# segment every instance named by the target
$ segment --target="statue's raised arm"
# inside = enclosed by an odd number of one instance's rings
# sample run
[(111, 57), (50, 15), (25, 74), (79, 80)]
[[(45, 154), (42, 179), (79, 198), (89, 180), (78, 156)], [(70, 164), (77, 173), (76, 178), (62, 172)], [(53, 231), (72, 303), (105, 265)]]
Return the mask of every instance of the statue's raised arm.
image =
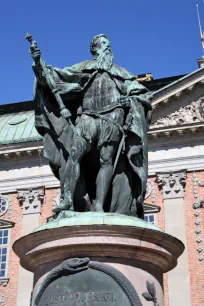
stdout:
[(50, 89), (53, 94), (54, 95), (59, 107), (60, 111), (61, 114), (64, 119), (68, 118), (72, 115), (71, 114), (67, 108), (66, 108), (62, 99), (59, 93), (59, 88), (57, 88), (55, 80), (49, 68), (45, 62), (41, 59), (41, 52), (38, 46), (36, 41), (34, 41), (31, 34), (27, 33), (26, 38), (30, 43), (30, 53), (34, 61), (34, 62), (36, 69), (34, 69), (36, 76), (37, 80), (44, 82), (45, 86), (46, 86)]

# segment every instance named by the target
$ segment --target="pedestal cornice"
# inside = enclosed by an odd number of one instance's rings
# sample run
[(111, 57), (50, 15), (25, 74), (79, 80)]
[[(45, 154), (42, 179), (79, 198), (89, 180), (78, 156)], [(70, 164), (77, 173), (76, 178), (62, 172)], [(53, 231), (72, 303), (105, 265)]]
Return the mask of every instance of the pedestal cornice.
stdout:
[[(101, 214), (93, 213), (92, 220), (94, 224), (90, 225), (90, 213), (88, 213), (89, 218), (76, 216), (77, 217), (62, 219), (64, 224), (60, 224), (60, 220), (47, 223), (43, 230), (39, 230), (16, 241), (13, 247), (14, 251), (21, 259), (21, 265), (28, 270), (34, 272), (39, 265), (47, 264), (53, 260), (60, 261), (72, 257), (76, 257), (82, 254), (90, 258), (99, 257), (109, 257), (138, 260), (146, 263), (150, 263), (160, 268), (163, 272), (167, 272), (175, 267), (177, 263), (177, 259), (184, 250), (183, 244), (177, 239), (165, 233), (158, 228), (151, 229), (148, 223), (136, 218), (119, 215), (107, 214), (102, 218)], [(131, 225), (119, 225), (119, 219), (123, 220), (123, 218), (127, 220), (129, 217)], [(75, 219), (75, 225), (69, 225), (71, 220)], [(133, 223), (134, 218), (135, 226)], [(143, 222), (143, 228), (141, 225)]]

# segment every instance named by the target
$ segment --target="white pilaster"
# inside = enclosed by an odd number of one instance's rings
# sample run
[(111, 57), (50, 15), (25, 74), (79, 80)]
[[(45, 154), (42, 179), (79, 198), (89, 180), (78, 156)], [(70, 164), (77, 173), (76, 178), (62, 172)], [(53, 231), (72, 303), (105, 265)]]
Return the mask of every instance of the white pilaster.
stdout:
[[(186, 171), (182, 170), (169, 173), (158, 173), (157, 175), (158, 183), (161, 188), (163, 193), (164, 203), (165, 227), (165, 231), (175, 237), (179, 239), (186, 245), (186, 236), (185, 215), (184, 196), (184, 192), (186, 181)], [(178, 260), (178, 264), (177, 267), (168, 273), (168, 282), (169, 302), (169, 306), (179, 306), (183, 305), (187, 306), (191, 306), (190, 291), (190, 285), (188, 265), (188, 253), (186, 248), (184, 252)]]
[[(34, 229), (40, 225), (40, 210), (44, 200), (44, 187), (40, 188), (34, 189), (25, 190), (27, 189), (18, 190), (18, 197), (19, 203), (22, 207), (23, 211), (22, 224), (22, 235), (26, 235), (32, 232)], [(26, 306), (30, 305), (30, 301), (33, 284), (33, 273), (26, 270), (20, 266), (19, 269), (18, 291), (17, 300), (17, 306)]]

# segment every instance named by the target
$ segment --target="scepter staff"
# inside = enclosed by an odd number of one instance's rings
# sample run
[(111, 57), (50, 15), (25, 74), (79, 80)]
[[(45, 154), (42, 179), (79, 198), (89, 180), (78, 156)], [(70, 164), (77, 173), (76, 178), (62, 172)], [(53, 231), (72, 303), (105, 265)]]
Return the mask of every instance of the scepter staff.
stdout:
[[(66, 108), (64, 103), (59, 92), (59, 90), (56, 85), (55, 81), (53, 77), (50, 73), (49, 69), (45, 63), (40, 57), (41, 53), (40, 49), (39, 49), (36, 41), (34, 41), (31, 34), (27, 33), (25, 38), (29, 41), (30, 45), (30, 52), (38, 66), (41, 68), (42, 72), (48, 86), (55, 98), (58, 104), (60, 111), (60, 113), (64, 119), (67, 119), (68, 123), (69, 123), (72, 130), (74, 133), (74, 126), (71, 120), (71, 115), (70, 111)], [(35, 58), (35, 57), (39, 59), (35, 59)]]

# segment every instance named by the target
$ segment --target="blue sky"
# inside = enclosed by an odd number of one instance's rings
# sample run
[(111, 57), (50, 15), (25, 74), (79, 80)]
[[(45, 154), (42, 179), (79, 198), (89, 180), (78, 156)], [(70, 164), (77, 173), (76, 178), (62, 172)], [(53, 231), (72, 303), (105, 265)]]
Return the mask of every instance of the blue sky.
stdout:
[(64, 67), (91, 58), (89, 51), (89, 44), (94, 34), (105, 33), (111, 39), (115, 62), (135, 74), (139, 74), (151, 72), (155, 78), (159, 78), (188, 73), (197, 69), (197, 60), (202, 54), (196, 11), (196, 3), (199, 3), (204, 29), (204, 7), (203, 0), (99, 0), (37, 0), (33, 1), (27, 0), (1, 0), (0, 9), (0, 22), (1, 54), (0, 58), (1, 76), (0, 82), (1, 96), (0, 104), (4, 104), (23, 101), (32, 99), (33, 75), (31, 67), (32, 61), (28, 52), (29, 46), (24, 37), (27, 31), (32, 33), (42, 52), (42, 57), (48, 64), (58, 67)]

